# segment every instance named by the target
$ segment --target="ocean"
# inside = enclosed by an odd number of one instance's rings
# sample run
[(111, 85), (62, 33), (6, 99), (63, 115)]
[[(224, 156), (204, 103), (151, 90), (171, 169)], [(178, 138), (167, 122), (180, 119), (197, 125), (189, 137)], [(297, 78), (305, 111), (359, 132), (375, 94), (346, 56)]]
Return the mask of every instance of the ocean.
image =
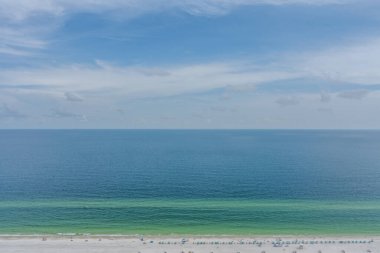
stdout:
[(316, 130), (0, 130), (0, 234), (134, 234), (164, 235), (175, 234), (218, 235), (380, 235), (380, 131)]

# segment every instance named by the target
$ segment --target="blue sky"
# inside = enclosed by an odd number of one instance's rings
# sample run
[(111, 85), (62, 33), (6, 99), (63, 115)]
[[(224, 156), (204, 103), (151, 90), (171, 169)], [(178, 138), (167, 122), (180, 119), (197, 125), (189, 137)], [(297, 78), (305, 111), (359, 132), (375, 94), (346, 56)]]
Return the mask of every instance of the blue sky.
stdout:
[(164, 0), (85, 0), (81, 1), (65, 0), (0, 0), (0, 128), (307, 128), (380, 128), (380, 33), (379, 4), (374, 1), (336, 0), (189, 0), (184, 1)]

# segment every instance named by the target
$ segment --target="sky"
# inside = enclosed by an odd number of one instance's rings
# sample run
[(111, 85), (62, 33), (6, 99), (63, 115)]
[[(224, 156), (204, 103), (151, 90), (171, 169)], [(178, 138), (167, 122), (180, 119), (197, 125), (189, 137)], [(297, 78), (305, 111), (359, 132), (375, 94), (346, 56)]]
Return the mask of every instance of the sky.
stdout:
[(0, 128), (54, 128), (190, 129), (380, 129), (380, 2), (372, 0), (115, 0), (0, 0)]

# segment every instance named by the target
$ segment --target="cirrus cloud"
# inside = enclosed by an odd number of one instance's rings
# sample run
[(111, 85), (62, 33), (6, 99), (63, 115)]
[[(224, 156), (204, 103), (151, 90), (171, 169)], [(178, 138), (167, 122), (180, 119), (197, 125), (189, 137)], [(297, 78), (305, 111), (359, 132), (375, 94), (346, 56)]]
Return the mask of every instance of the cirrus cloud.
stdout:
[(260, 5), (293, 5), (295, 4), (314, 5), (344, 4), (354, 2), (351, 0), (186, 0), (182, 1), (164, 0), (110, 0), (106, 1), (96, 0), (83, 0), (79, 1), (71, 0), (15, 0), (11, 1), (5, 0), (0, 0), (0, 16), (14, 22), (20, 22), (26, 19), (35, 17), (39, 15), (47, 15), (51, 17), (58, 17), (80, 12), (97, 13), (123, 12), (126, 17), (131, 17), (149, 12), (157, 12), (170, 9), (176, 9), (181, 10), (193, 15), (222, 15), (239, 6)]
[(13, 57), (18, 57), (33, 56), (35, 52), (39, 52), (49, 44), (49, 41), (45, 39), (46, 35), (50, 34), (64, 24), (71, 15), (79, 13), (88, 13), (121, 19), (131, 19), (149, 13), (156, 13), (173, 10), (187, 13), (191, 15), (202, 16), (218, 16), (227, 14), (236, 8), (244, 6), (265, 5), (314, 5), (347, 4), (353, 0), (242, 0), (186, 0), (182, 1), (166, 0), (85, 0), (78, 1), (74, 0), (0, 0), (0, 55), (5, 55)]

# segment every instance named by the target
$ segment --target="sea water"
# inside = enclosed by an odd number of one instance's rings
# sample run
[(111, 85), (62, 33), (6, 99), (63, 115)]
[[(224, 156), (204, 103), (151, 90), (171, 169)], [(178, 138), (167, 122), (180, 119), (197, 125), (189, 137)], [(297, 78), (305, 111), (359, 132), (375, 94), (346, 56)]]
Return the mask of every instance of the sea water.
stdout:
[(300, 234), (305, 235), (380, 234), (380, 131), (254, 130), (0, 130), (0, 234), (33, 234), (80, 233), (103, 234), (174, 234), (289, 235)]

